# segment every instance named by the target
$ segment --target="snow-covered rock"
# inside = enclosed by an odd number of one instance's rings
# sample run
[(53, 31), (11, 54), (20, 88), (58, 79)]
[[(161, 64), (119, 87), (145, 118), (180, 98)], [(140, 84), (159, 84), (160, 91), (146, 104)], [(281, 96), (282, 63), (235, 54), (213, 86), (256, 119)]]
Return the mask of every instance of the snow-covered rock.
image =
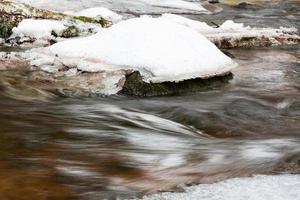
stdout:
[(300, 199), (300, 175), (279, 175), (277, 176), (258, 176), (246, 178), (239, 178), (231, 179), (217, 183), (211, 184), (204, 184), (187, 188), (185, 193), (164, 193), (147, 196), (142, 199), (145, 200), (193, 200), (197, 199), (206, 200), (268, 200), (291, 200)]
[(19, 23), (17, 27), (13, 28), (13, 35), (11, 36), (24, 36), (34, 38), (47, 38), (51, 36), (53, 31), (54, 32), (58, 35), (60, 35), (67, 27), (62, 23), (64, 22), (53, 20), (46, 20), (24, 19)]
[(273, 28), (258, 28), (254, 27), (246, 26), (242, 23), (237, 23), (231, 20), (226, 20), (223, 24), (216, 28), (210, 26), (205, 23), (194, 20), (189, 19), (178, 15), (172, 14), (163, 14), (160, 18), (171, 21), (178, 24), (185, 26), (194, 30), (200, 33), (213, 42), (219, 47), (224, 48), (243, 47), (266, 46), (287, 45), (292, 44), (296, 44), (300, 42), (300, 38), (299, 33), (297, 29), (292, 27), (290, 28), (280, 27), (279, 29)]
[(83, 38), (70, 40), (58, 43), (51, 46), (47, 49), (49, 56), (56, 56), (56, 59), (68, 66), (75, 66), (79, 69), (84, 71), (93, 72), (108, 70), (127, 69), (140, 71), (145, 81), (150, 82), (178, 81), (200, 77), (204, 78), (222, 74), (229, 72), (237, 64), (224, 54), (212, 43), (200, 34), (189, 28), (160, 18), (152, 18), (142, 17), (123, 21), (95, 35)]
[(94, 8), (90, 8), (82, 10), (73, 14), (76, 16), (82, 16), (92, 18), (96, 18), (101, 17), (114, 23), (116, 23), (122, 20), (122, 16), (104, 7), (92, 7)]
[(89, 23), (85, 23), (78, 21), (63, 21), (43, 19), (23, 19), (18, 25), (18, 26), (12, 29), (12, 34), (8, 40), (13, 44), (17, 43), (19, 45), (23, 45), (31, 46), (29, 45), (37, 46), (41, 46), (50, 45), (51, 43), (64, 40), (63, 38), (66, 38), (89, 35), (101, 31), (101, 27), (95, 24)]

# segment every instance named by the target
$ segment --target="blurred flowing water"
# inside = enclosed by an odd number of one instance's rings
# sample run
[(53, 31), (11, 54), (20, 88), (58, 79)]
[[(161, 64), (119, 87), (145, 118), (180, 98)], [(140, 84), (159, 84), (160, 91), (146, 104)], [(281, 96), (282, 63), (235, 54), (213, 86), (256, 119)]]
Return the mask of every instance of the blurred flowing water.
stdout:
[[(27, 75), (1, 71), (0, 79), (0, 199), (34, 200), (39, 199), (126, 199), (160, 191), (180, 191), (180, 184), (209, 183), (232, 177), (239, 177), (259, 174), (300, 173), (300, 52), (299, 47), (283, 48), (237, 49), (229, 51), (240, 66), (233, 71), (234, 77), (229, 83), (200, 91), (173, 96), (139, 98), (122, 96), (100, 97), (60, 97), (23, 83)], [(256, 24), (257, 20), (244, 13), (263, 13), (262, 8), (253, 10), (225, 7), (223, 12), (213, 15), (193, 15), (191, 18), (220, 20), (227, 17), (230, 10), (241, 16), (239, 20)], [(282, 5), (273, 9), (276, 22), (291, 25), (298, 23), (294, 14), (283, 17)], [(289, 3), (284, 7), (298, 9), (299, 4)], [(258, 19), (270, 25), (269, 17)], [(11, 79), (15, 80), (15, 84), (7, 84)], [(4, 48), (0, 51), (12, 51)]]

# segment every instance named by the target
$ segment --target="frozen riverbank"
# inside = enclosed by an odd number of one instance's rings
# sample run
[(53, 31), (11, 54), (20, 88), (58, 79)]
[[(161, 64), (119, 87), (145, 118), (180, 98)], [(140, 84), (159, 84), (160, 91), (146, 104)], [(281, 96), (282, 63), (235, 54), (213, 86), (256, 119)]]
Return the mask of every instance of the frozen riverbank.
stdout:
[(249, 178), (239, 178), (231, 179), (224, 181), (212, 184), (206, 184), (184, 188), (187, 190), (183, 193), (162, 193), (144, 197), (143, 200), (193, 200), (197, 199), (206, 200), (268, 200), (291, 200), (300, 199), (300, 175), (282, 175), (278, 176), (256, 176)]

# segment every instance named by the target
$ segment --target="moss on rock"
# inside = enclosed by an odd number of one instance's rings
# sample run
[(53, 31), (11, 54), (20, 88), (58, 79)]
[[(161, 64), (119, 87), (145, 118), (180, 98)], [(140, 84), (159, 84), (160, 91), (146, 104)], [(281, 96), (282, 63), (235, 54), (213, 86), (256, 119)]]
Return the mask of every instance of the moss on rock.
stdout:
[(186, 80), (179, 82), (174, 82), (152, 83), (147, 83), (143, 81), (141, 76), (139, 72), (136, 71), (126, 76), (126, 80), (122, 90), (118, 93), (120, 94), (134, 96), (152, 96), (171, 95), (189, 92), (194, 92), (223, 85), (229, 82), (233, 77), (232, 73), (225, 74), (221, 76), (212, 77), (207, 79), (203, 79), (199, 78), (196, 79)]
[(75, 26), (71, 26), (69, 27), (63, 31), (61, 36), (65, 38), (70, 38), (79, 36), (79, 32), (78, 28), (75, 27)]

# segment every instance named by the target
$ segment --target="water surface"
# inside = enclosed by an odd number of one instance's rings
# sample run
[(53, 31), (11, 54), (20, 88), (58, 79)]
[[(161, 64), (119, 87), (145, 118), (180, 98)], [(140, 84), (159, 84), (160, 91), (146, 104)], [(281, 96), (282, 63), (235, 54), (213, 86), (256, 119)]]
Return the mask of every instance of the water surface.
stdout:
[[(123, 96), (99, 97), (62, 97), (42, 90), (26, 83), (26, 73), (0, 71), (0, 199), (81, 199), (124, 199), (162, 191), (180, 191), (181, 184), (209, 183), (233, 177), (240, 177), (258, 174), (299, 173), (300, 144), (300, 52), (298, 46), (282, 48), (238, 49), (229, 51), (240, 66), (233, 71), (234, 78), (226, 84), (173, 96), (140, 98)], [(241, 21), (257, 23), (256, 19), (246, 14), (251, 12), (229, 7), (221, 13), (211, 16), (217, 20), (228, 16), (229, 11), (234, 11)], [(275, 7), (273, 12), (277, 22), (297, 24), (296, 15), (282, 16), (281, 7)], [(266, 24), (271, 24), (270, 9), (264, 11), (259, 9), (254, 12), (266, 13), (259, 20)], [(192, 18), (202, 18), (209, 19), (207, 15), (193, 15)], [(290, 9), (298, 4), (282, 5)]]

